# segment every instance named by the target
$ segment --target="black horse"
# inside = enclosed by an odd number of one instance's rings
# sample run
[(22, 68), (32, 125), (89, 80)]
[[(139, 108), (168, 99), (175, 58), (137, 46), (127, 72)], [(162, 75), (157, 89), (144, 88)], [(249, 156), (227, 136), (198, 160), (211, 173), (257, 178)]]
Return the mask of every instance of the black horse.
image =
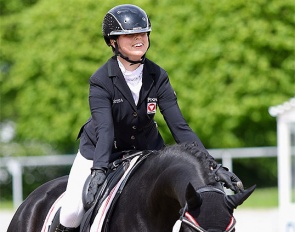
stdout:
[[(109, 220), (108, 231), (133, 232), (158, 232), (173, 231), (180, 231), (187, 232), (192, 231), (209, 232), (219, 232), (234, 231), (235, 220), (233, 216), (234, 209), (250, 196), (254, 190), (255, 186), (234, 195), (226, 195), (221, 184), (216, 182), (214, 168), (216, 161), (206, 153), (201, 151), (193, 144), (174, 145), (152, 154), (146, 159), (138, 170), (132, 175), (116, 203), (115, 208)], [(51, 206), (55, 201), (65, 190), (67, 177), (63, 177), (47, 183), (35, 190), (21, 205), (16, 212), (8, 228), (8, 232), (40, 232), (42, 228), (46, 215)]]

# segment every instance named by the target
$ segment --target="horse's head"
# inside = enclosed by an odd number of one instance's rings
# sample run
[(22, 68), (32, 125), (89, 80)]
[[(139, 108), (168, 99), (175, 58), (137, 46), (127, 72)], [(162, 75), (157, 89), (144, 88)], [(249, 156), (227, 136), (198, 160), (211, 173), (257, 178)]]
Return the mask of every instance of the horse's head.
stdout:
[(181, 211), (181, 215), (179, 220), (174, 224), (173, 232), (179, 232), (177, 231), (187, 232), (191, 232), (195, 231), (200, 232), (235, 232), (235, 219), (233, 216), (233, 212), (235, 208), (243, 203), (252, 193), (255, 189), (255, 185), (248, 189), (236, 194), (232, 195), (226, 195), (223, 190), (215, 187), (210, 186), (202, 187), (196, 191), (191, 184), (189, 184), (186, 191), (186, 203), (185, 207)]

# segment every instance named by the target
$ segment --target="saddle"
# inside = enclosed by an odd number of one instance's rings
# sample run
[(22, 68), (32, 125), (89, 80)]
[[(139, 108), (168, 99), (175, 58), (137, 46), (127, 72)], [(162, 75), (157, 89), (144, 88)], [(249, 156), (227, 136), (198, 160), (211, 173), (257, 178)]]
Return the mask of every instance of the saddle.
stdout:
[[(86, 205), (86, 196), (91, 177), (89, 176), (85, 183), (83, 190), (83, 202), (86, 212), (84, 216), (80, 225), (80, 232), (89, 232), (95, 218), (100, 208), (105, 200), (123, 176), (125, 172), (128, 168), (132, 159), (137, 157), (137, 161), (131, 168), (121, 183), (111, 204), (106, 216), (106, 224), (109, 220), (108, 219), (111, 215), (112, 210), (124, 187), (127, 181), (132, 174), (139, 166), (146, 157), (152, 153), (152, 151), (128, 151), (130, 152), (125, 152), (122, 158), (116, 160), (110, 164), (108, 170), (106, 179), (103, 184), (99, 188), (98, 193), (92, 205)], [(103, 231), (107, 231), (108, 226), (104, 225)]]

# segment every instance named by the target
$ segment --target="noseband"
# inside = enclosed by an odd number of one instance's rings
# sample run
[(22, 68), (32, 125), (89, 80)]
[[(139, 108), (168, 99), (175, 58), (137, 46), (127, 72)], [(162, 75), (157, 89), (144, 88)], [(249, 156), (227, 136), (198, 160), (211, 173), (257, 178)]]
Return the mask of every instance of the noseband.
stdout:
[[(172, 232), (179, 232), (182, 225), (182, 223), (188, 226), (197, 232), (210, 232), (210, 229), (209, 231), (202, 228), (199, 224), (194, 218), (194, 217), (190, 215), (188, 211), (188, 206), (186, 202), (184, 209), (183, 207), (183, 209), (180, 217), (176, 222), (173, 227), (173, 228)], [(225, 194), (223, 190), (214, 187), (208, 186), (206, 186), (196, 191), (200, 193), (207, 192), (212, 192), (212, 191), (220, 193)], [(236, 221), (234, 217), (232, 215), (230, 222), (225, 231), (219, 231), (222, 232), (233, 232), (235, 231), (235, 227)]]

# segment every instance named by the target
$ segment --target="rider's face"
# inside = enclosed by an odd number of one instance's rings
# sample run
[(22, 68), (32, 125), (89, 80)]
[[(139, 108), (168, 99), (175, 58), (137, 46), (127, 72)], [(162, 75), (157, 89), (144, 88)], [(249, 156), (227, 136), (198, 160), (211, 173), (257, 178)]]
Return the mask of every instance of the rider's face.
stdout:
[(148, 34), (146, 33), (138, 33), (136, 34), (120, 35), (116, 40), (120, 51), (122, 55), (126, 56), (131, 60), (136, 60), (134, 61), (140, 60), (142, 56), (146, 53), (149, 46)]

